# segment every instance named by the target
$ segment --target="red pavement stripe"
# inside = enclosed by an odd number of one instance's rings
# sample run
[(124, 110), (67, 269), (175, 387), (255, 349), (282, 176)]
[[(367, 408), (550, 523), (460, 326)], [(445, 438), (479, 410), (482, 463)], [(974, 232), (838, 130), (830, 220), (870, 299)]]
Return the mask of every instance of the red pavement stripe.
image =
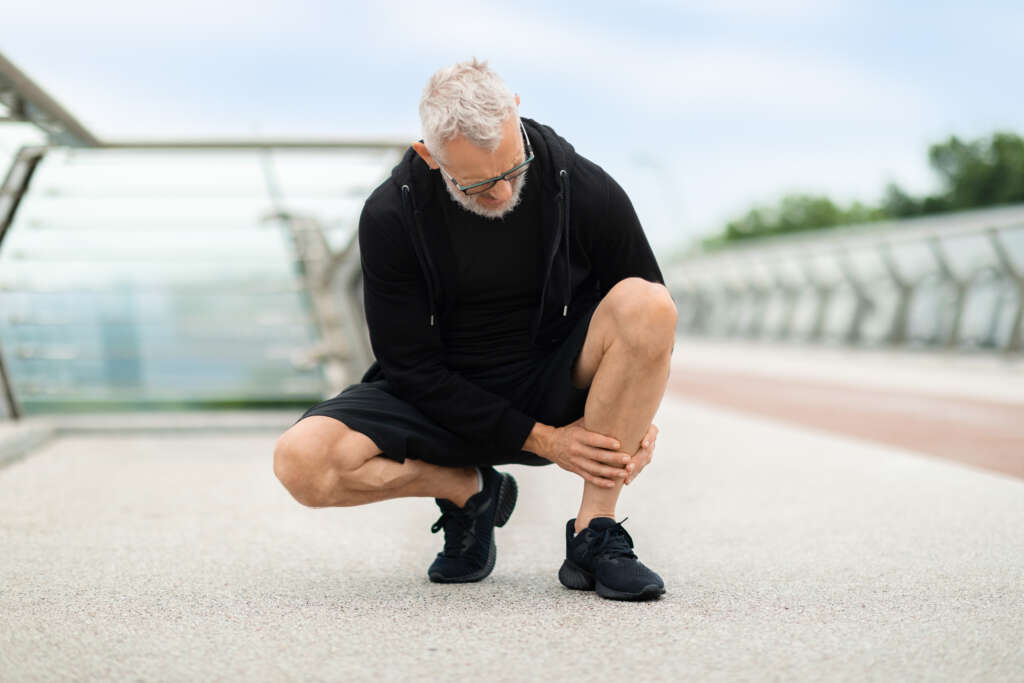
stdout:
[(858, 387), (833, 383), (773, 377), (726, 371), (715, 371), (675, 367), (668, 386), (674, 394), (699, 401), (904, 448), (1024, 478), (1024, 405), (992, 401)]

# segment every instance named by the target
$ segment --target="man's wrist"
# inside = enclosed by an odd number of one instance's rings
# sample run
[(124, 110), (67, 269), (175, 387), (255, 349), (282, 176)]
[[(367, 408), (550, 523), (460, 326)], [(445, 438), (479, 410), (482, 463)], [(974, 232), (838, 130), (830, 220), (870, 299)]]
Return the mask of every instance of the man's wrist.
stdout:
[(549, 438), (556, 428), (536, 422), (523, 445), (522, 450), (528, 451), (534, 453), (539, 456), (549, 459), (547, 455)]

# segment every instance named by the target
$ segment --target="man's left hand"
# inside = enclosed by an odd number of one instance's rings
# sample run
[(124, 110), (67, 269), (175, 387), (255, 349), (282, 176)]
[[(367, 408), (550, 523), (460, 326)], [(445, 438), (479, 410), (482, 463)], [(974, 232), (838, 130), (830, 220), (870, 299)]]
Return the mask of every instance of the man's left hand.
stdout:
[(626, 466), (627, 471), (627, 475), (624, 482), (627, 485), (638, 476), (645, 466), (651, 462), (659, 429), (652, 423), (642, 442), (640, 450), (634, 455)]

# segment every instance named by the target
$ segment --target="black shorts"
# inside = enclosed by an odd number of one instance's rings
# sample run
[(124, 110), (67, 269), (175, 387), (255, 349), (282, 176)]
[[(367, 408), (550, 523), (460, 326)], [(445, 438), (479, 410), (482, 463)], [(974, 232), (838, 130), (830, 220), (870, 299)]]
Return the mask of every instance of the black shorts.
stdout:
[[(386, 379), (350, 385), (336, 396), (311, 407), (299, 419), (314, 415), (328, 416), (340, 420), (348, 427), (369, 437), (388, 458), (401, 462), (408, 457), (443, 466), (520, 464), (527, 465), (546, 465), (552, 462), (527, 451), (509, 454), (490, 451), (484, 446), (469, 442), (432, 421), (412, 405), (397, 396)], [(573, 387), (571, 376), (575, 362), (584, 344), (596, 303), (576, 324), (566, 340), (541, 356), (524, 369), (515, 369), (476, 380), (480, 386), (509, 400), (515, 408), (544, 424), (563, 427), (583, 416), (588, 390)]]

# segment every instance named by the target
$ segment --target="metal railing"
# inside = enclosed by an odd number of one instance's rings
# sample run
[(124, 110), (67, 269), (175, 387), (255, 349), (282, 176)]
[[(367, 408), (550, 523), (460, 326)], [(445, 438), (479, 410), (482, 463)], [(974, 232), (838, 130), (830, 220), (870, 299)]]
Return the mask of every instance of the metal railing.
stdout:
[[(269, 162), (272, 149), (311, 152), (394, 152), (397, 156), (407, 147), (406, 143), (392, 140), (312, 139), (253, 139), (231, 138), (184, 140), (118, 140), (102, 139), (87, 129), (67, 110), (0, 53), (0, 122), (28, 122), (45, 133), (47, 141), (45, 145), (21, 148), (9, 170), (0, 191), (0, 246), (29, 187), (35, 168), (49, 152), (58, 152), (63, 148), (74, 147), (126, 152), (162, 150), (168, 152), (234, 152), (256, 151), (265, 154), (266, 170), (274, 165)], [(320, 222), (290, 205), (273, 183), (272, 173), (268, 173), (268, 189), (274, 198), (274, 211), (268, 218), (280, 221), (291, 236), (301, 270), (302, 284), (312, 303), (312, 314), (320, 339), (314, 349), (303, 349), (291, 355), (305, 369), (322, 364), (330, 384), (336, 387), (357, 376), (373, 361), (362, 312), (359, 256), (354, 229), (345, 247), (332, 250)], [(21, 411), (0, 349), (0, 417), (17, 418)], [(16, 351), (15, 361), (36, 352), (34, 344), (21, 344)], [(72, 360), (84, 357), (80, 351)]]
[(323, 226), (314, 218), (285, 211), (271, 215), (266, 219), (283, 221), (290, 231), (298, 259), (302, 266), (302, 278), (304, 287), (311, 297), (313, 312), (320, 334), (320, 343), (305, 353), (302, 362), (306, 365), (321, 364), (331, 387), (340, 387), (356, 382), (364, 371), (372, 364), (374, 357), (370, 344), (362, 301), (362, 277), (357, 234), (353, 233), (344, 247), (339, 250), (332, 250), (325, 236)]
[(754, 241), (712, 253), (683, 257), (665, 271), (679, 310), (679, 331), (684, 334), (829, 342), (859, 345), (915, 345), (949, 348), (979, 348), (1021, 352), (1024, 314), (1024, 206), (1017, 205), (857, 226)]
[[(264, 217), (264, 222), (274, 219), (294, 247), (289, 262), (298, 266), (289, 275), (299, 279), (294, 283), (298, 289), (294, 303), (307, 310), (314, 331), (311, 347), (308, 341), (292, 347), (286, 358), (296, 372), (296, 378), (309, 378), (315, 370), (323, 373), (325, 389), (335, 390), (357, 379), (373, 360), (363, 322), (358, 246), (355, 239), (354, 221), (350, 217), (325, 226), (303, 210), (304, 197), (290, 198), (284, 195), (273, 197), (271, 204), (276, 209)], [(47, 310), (26, 309), (24, 300), (19, 307), (4, 311), (9, 327), (47, 325), (45, 340), (35, 334), (5, 335), (6, 348), (0, 351), (12, 362), (8, 364), (0, 364), (0, 417), (18, 418), (30, 400), (36, 411), (41, 403), (63, 400), (64, 394), (84, 397), (80, 400), (91, 400), (90, 397), (110, 394), (110, 400), (125, 400), (128, 390), (119, 384), (116, 398), (113, 393), (100, 391), (103, 387), (94, 384), (115, 370), (111, 364), (127, 366), (130, 358), (108, 358), (104, 354), (111, 350), (90, 340), (88, 349), (76, 342), (72, 352), (57, 359), (52, 353), (61, 350), (59, 342), (72, 341), (71, 336), (81, 333), (91, 340), (96, 326), (100, 325), (99, 333), (105, 343), (118, 341), (109, 334), (125, 332), (128, 327), (137, 328), (143, 322), (136, 313), (111, 322), (121, 326), (116, 330), (97, 323), (91, 327), (79, 325), (77, 327), (66, 321), (51, 324), (44, 320)], [(2, 206), (10, 209), (4, 212), (4, 226), (10, 225), (15, 217), (15, 210), (23, 203), (23, 211), (18, 213), (22, 222), (14, 226), (13, 235), (20, 235), (19, 227), (31, 227), (34, 240), (32, 249), (19, 242), (16, 265), (23, 266), (28, 260), (55, 252), (57, 260), (77, 257), (87, 260), (95, 256), (129, 275), (146, 276), (143, 278), (148, 283), (158, 277), (152, 265), (145, 269), (133, 267), (135, 256), (144, 260), (148, 257), (139, 248), (133, 251), (125, 241), (118, 242), (115, 253), (109, 260), (100, 249), (71, 251), (53, 240), (44, 240), (39, 237), (52, 231), (50, 223), (58, 219), (39, 219), (39, 201), (51, 201), (52, 189), (49, 185), (28, 197), (25, 203), (18, 201), (27, 191), (33, 168), (26, 163), (49, 158), (48, 154), (66, 153), (61, 148), (41, 148), (22, 151), (14, 168), (9, 173), (1, 196), (12, 201), (5, 201)], [(231, 340), (227, 340), (227, 328), (218, 327), (218, 321), (208, 320), (206, 327), (213, 326), (211, 333), (218, 332), (216, 342), (206, 351), (201, 346), (202, 339), (195, 338), (191, 327), (184, 327), (184, 321), (178, 320), (174, 338), (189, 341), (188, 349), (154, 348), (154, 335), (148, 334), (145, 340), (133, 339), (132, 358), (136, 358), (132, 379), (148, 397), (156, 370), (169, 366), (173, 358), (185, 351), (211, 356), (224, 351)], [(244, 259), (222, 262), (210, 258), (197, 263), (193, 253), (187, 263), (179, 267), (169, 262), (160, 266), (169, 272), (174, 269), (175, 282), (188, 275), (184, 270), (190, 264), (203, 271), (196, 276), (209, 277), (211, 269), (224, 272), (237, 280), (250, 270)], [(274, 340), (256, 335), (250, 341), (268, 353), (276, 353), (257, 371), (266, 376), (282, 370), (282, 344), (275, 341), (278, 336), (275, 329)], [(47, 382), (45, 389), (23, 373), (31, 365), (35, 374), (40, 368), (52, 366), (55, 372), (59, 371), (61, 381)], [(200, 239), (207, 239), (214, 234), (208, 227), (200, 232), (192, 229), (185, 240), (175, 240), (175, 248), (198, 247)], [(27, 280), (8, 289), (8, 295), (43, 293), (36, 283)], [(379, 160), (385, 160), (388, 155), (398, 155), (405, 147), (391, 143), (384, 145), (384, 151), (362, 142), (355, 147), (384, 153)], [(278, 230), (260, 231), (261, 238), (253, 243), (253, 253), (259, 255), (274, 240), (262, 239)], [(256, 264), (264, 270), (270, 267), (275, 278), (284, 277), (286, 274), (278, 271), (288, 263), (276, 261)], [(151, 233), (157, 244), (166, 246), (168, 243), (162, 236), (166, 229), (162, 224)], [(243, 358), (236, 351), (229, 360), (235, 365), (258, 363), (258, 360)], [(257, 320), (243, 319), (243, 323), (229, 329), (244, 328), (245, 331), (262, 324)], [(61, 272), (75, 282), (90, 275), (85, 270), (85, 260), (75, 272), (84, 272), (71, 278), (68, 272)], [(109, 231), (112, 228), (106, 221), (98, 225), (78, 226), (78, 230), (99, 228)], [(365, 185), (379, 180), (376, 174), (359, 182), (360, 192), (365, 192)], [(257, 162), (261, 151), (269, 155), (267, 148), (256, 143), (253, 160)], [(151, 397), (153, 400), (178, 400), (177, 398), (164, 396), (169, 390), (161, 389), (160, 396)], [(281, 394), (291, 396), (298, 386), (307, 386), (299, 381)], [(181, 292), (167, 290), (175, 302), (182, 303)], [(38, 183), (45, 185), (46, 173), (37, 174), (34, 188)], [(346, 195), (338, 195), (337, 202), (342, 206), (352, 199)], [(125, 217), (110, 217), (115, 227), (125, 222)], [(104, 198), (112, 207), (119, 196), (113, 195)], [(340, 249), (336, 246), (332, 250), (330, 236), (335, 246), (340, 235), (344, 240)], [(100, 265), (88, 271), (96, 275), (105, 272)], [(146, 373), (142, 372), (142, 351), (145, 351)], [(86, 293), (77, 289), (73, 290), (78, 300)], [(125, 235), (141, 238), (137, 229)], [(165, 146), (155, 143), (151, 149), (166, 150)], [(107, 150), (88, 152), (92, 155), (107, 154)], [(251, 285), (244, 285), (245, 291), (254, 295)], [(224, 220), (224, 216), (211, 220), (211, 225)], [(3, 234), (0, 232), (0, 247), (11, 240), (2, 240)], [(91, 385), (78, 375), (87, 374)], [(58, 339), (58, 333), (68, 335), (68, 339)], [(133, 295), (121, 302), (130, 305)], [(196, 389), (195, 383), (182, 385)], [(344, 145), (346, 154), (353, 146)], [(54, 287), (48, 283), (45, 288), (48, 291)], [(291, 149), (285, 141), (280, 146)], [(305, 327), (306, 321), (299, 323), (298, 327)], [(237, 151), (250, 149), (243, 145)], [(141, 284), (133, 285), (133, 293)], [(75, 159), (85, 153), (75, 153)], [(71, 285), (63, 284), (65, 291)], [(230, 228), (239, 230), (233, 223)], [(162, 254), (151, 258), (163, 258)], [(123, 355), (123, 349), (116, 350)]]
[[(19, 206), (26, 192), (34, 172), (45, 152), (45, 147), (31, 146), (20, 149), (8, 169), (0, 188), (0, 247), (10, 227)], [(2, 356), (2, 348), (0, 348), (0, 397), (2, 405), (2, 415), (11, 418), (20, 418), (21, 411), (14, 394)]]
[(28, 122), (43, 130), (54, 144), (74, 146), (96, 146), (100, 143), (98, 138), (88, 130), (59, 103), (35, 83), (0, 52), (0, 103), (6, 108), (8, 115), (4, 120)]

